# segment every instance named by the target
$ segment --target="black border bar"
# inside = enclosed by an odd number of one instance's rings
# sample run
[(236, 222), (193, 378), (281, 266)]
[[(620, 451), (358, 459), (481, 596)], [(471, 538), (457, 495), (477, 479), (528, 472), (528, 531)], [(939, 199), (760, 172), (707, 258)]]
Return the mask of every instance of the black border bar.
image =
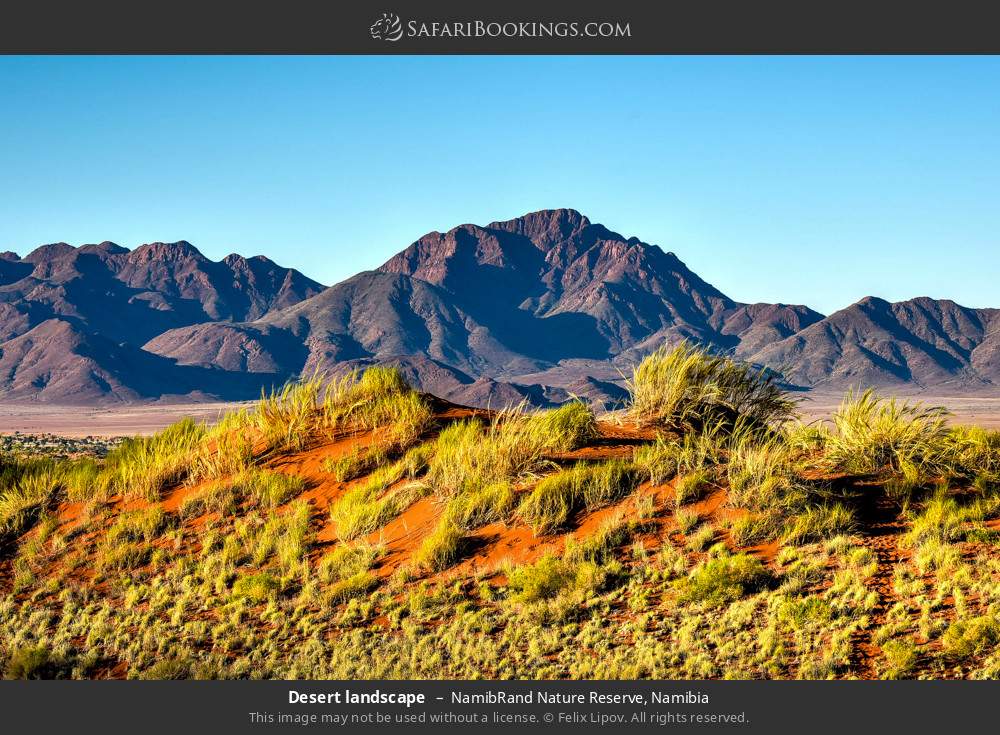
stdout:
[[(494, 3), (450, 0), (378, 0), (351, 3), (344, 0), (172, 0), (168, 2), (23, 0), (0, 9), (0, 52), (10, 54), (750, 54), (1000, 53), (1000, 4), (983, 2), (898, 0), (606, 0), (597, 3), (584, 0), (506, 0)], [(386, 13), (400, 18), (404, 34), (393, 40), (373, 38), (370, 28)], [(628, 24), (628, 36), (588, 37), (582, 30), (590, 22)], [(576, 34), (565, 31), (551, 30), (557, 23), (577, 23)], [(535, 23), (535, 31), (509, 33), (515, 25)], [(437, 35), (413, 34), (412, 29), (432, 29), (439, 23)], [(441, 28), (457, 23), (461, 32), (442, 35)]]
[[(0, 682), (0, 695), (5, 731), (15, 733), (75, 732), (84, 727), (107, 735), (143, 733), (279, 733), (311, 731), (397, 735), (427, 733), (537, 733), (586, 732), (615, 733), (718, 732), (782, 734), (895, 732), (908, 733), (991, 732), (995, 727), (995, 682), (841, 681), (820, 682), (718, 681), (667, 682), (521, 681), (357, 681), (321, 682), (239, 681), (9, 682)], [(455, 691), (472, 698), (479, 694), (479, 702), (455, 703)], [(559, 695), (564, 703), (551, 703), (552, 695)], [(441, 719), (446, 712), (457, 716), (450, 721)], [(527, 697), (524, 703), (508, 700)]]

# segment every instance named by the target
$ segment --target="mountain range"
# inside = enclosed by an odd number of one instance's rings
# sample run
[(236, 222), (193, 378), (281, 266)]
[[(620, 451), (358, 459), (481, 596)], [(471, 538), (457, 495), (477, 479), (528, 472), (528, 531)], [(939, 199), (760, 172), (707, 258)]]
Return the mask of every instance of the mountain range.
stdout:
[(395, 362), (420, 388), (467, 405), (499, 405), (524, 399), (542, 406), (576, 395), (608, 407), (624, 399), (623, 373), (658, 346), (688, 340), (777, 371), (790, 387), (842, 389), (858, 385), (904, 389), (987, 393), (1000, 387), (1000, 309), (969, 309), (953, 302), (920, 298), (893, 304), (870, 296), (827, 317), (803, 305), (737, 303), (693, 272), (673, 253), (614, 232), (569, 208), (536, 212), (515, 219), (428, 233), (379, 266), (328, 288), (265, 258), (234, 255), (212, 262), (187, 242), (146, 244), (131, 251), (108, 242), (76, 248), (64, 243), (42, 246), (25, 257), (0, 253), (0, 400), (91, 404), (160, 399), (245, 399), (297, 375), (318, 370), (335, 372), (379, 362)]

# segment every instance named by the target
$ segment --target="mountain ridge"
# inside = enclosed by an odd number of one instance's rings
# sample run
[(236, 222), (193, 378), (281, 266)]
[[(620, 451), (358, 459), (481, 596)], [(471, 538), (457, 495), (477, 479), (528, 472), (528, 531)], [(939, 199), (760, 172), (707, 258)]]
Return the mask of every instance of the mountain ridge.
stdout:
[[(216, 263), (185, 241), (173, 243), (154, 242), (129, 250), (107, 241), (75, 247), (66, 243), (52, 243), (35, 248), (23, 258), (7, 252), (0, 261), (0, 399), (68, 403), (114, 403), (157, 399), (169, 395), (241, 397), (252, 388), (243, 377), (229, 375), (232, 385), (246, 387), (235, 391), (216, 380), (226, 369), (204, 375), (140, 348), (148, 339), (175, 327), (257, 318), (276, 308), (283, 308), (320, 292), (324, 286), (261, 256), (249, 259), (234, 255)], [(206, 385), (197, 385), (199, 374)]]
[[(171, 393), (172, 371), (230, 379), (253, 392), (315, 370), (333, 372), (380, 362), (396, 362), (417, 386), (466, 405), (495, 405), (498, 400), (524, 400), (544, 406), (577, 395), (610, 408), (623, 400), (622, 374), (657, 347), (686, 340), (778, 372), (788, 385), (805, 389), (842, 389), (856, 385), (899, 388), (992, 391), (1000, 387), (1000, 309), (971, 309), (950, 301), (924, 297), (893, 303), (869, 296), (826, 317), (804, 305), (736, 302), (689, 268), (674, 252), (613, 231), (572, 209), (551, 209), (485, 225), (467, 224), (425, 234), (372, 270), (364, 271), (327, 288), (262, 256), (231, 255), (212, 262), (187, 241), (147, 243), (131, 251), (109, 242), (75, 248), (62, 242), (41, 246), (22, 259), (10, 252), (0, 257), (0, 361), (7, 344), (53, 318), (68, 323), (77, 331), (148, 355), (163, 383), (159, 394)], [(108, 401), (156, 398), (155, 384), (136, 391), (124, 375), (117, 386), (97, 354), (99, 368), (91, 371), (108, 385)], [(0, 398), (24, 394), (24, 380), (0, 374)], [(58, 368), (59, 360), (47, 355), (43, 362)]]
[[(190, 365), (233, 367), (231, 357), (242, 333), (236, 352), (258, 352), (275, 331), (298, 338), (309, 354), (271, 352), (260, 364), (278, 367), (289, 375), (331, 369), (344, 361), (426, 356), (472, 377), (504, 382), (529, 395), (568, 396), (579, 382), (591, 376), (598, 382), (585, 384), (591, 396), (605, 404), (620, 402), (620, 385), (610, 389), (619, 376), (612, 362), (627, 351), (649, 352), (665, 340), (694, 339), (720, 350), (732, 349), (750, 332), (759, 343), (768, 333), (780, 338), (822, 316), (803, 306), (739, 304), (687, 268), (674, 254), (594, 224), (578, 212), (564, 209), (543, 211), (484, 226), (468, 224), (422, 236), (373, 271), (362, 272), (299, 304), (250, 322), (221, 327), (203, 326), (174, 329), (146, 343), (146, 349)], [(595, 375), (580, 370), (556, 383), (539, 384), (523, 377), (547, 371), (568, 360), (591, 361)], [(419, 367), (413, 377), (420, 387), (435, 380), (421, 377)], [(458, 394), (444, 390), (444, 397), (455, 400)]]

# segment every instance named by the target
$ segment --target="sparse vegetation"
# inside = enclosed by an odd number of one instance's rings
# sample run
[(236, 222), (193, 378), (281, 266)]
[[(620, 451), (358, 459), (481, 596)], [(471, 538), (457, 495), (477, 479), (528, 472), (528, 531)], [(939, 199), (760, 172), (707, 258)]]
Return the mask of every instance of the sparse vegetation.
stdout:
[(698, 512), (690, 509), (681, 508), (677, 508), (674, 514), (675, 521), (680, 532), (686, 535), (697, 525), (700, 519)]
[(414, 563), (419, 567), (423, 567), (432, 571), (440, 571), (448, 567), (457, 560), (464, 531), (460, 526), (446, 516), (424, 540), (414, 555)]
[(257, 678), (857, 678), (1000, 678), (1000, 567), (995, 520), (1000, 513), (1000, 441), (996, 432), (946, 426), (941, 412), (864, 394), (849, 396), (831, 426), (785, 424), (793, 405), (766, 374), (684, 346), (652, 355), (633, 375), (634, 403), (618, 416), (597, 418), (578, 400), (551, 411), (431, 412), (433, 402), (409, 388), (398, 370), (381, 368), (294, 383), (208, 428), (185, 420), (152, 437), (126, 440), (103, 457), (0, 456), (0, 662), (6, 677)]
[(683, 430), (703, 430), (712, 426), (731, 430), (740, 425), (756, 432), (780, 425), (792, 417), (795, 403), (775, 382), (775, 375), (709, 352), (701, 348), (685, 343), (673, 348), (662, 348), (645, 358), (635, 369), (627, 384), (631, 397), (627, 415), (641, 425), (651, 425)]
[(767, 581), (770, 575), (760, 561), (746, 554), (731, 555), (725, 552), (703, 562), (677, 585), (684, 600), (715, 606), (737, 601), (749, 592), (759, 588)]
[(854, 526), (854, 515), (852, 511), (839, 503), (810, 506), (788, 519), (782, 541), (788, 544), (797, 544), (829, 538), (850, 532)]
[(190, 419), (184, 419), (152, 437), (138, 437), (127, 440), (108, 455), (100, 480), (113, 492), (129, 498), (136, 498), (148, 501), (157, 500), (161, 492), (166, 486), (180, 482), (188, 476), (193, 456), (205, 434), (205, 428)]
[(484, 427), (482, 421), (470, 420), (454, 423), (444, 429), (437, 440), (435, 452), (429, 463), (428, 480), (438, 492), (445, 494), (484, 487), (501, 481), (515, 481), (533, 476), (547, 466), (545, 454), (556, 451), (565, 451), (578, 445), (593, 435), (594, 423), (590, 410), (575, 402), (553, 411), (534, 414), (523, 412), (523, 407), (505, 409)]
[(518, 516), (538, 534), (550, 532), (562, 526), (574, 511), (586, 508), (592, 510), (624, 497), (633, 491), (637, 484), (636, 473), (630, 464), (619, 460), (613, 460), (604, 463), (596, 464), (579, 463), (570, 469), (561, 471), (545, 478), (522, 500), (518, 509)]
[(899, 472), (905, 464), (934, 469), (945, 459), (942, 451), (948, 432), (945, 420), (947, 414), (943, 409), (881, 398), (871, 389), (858, 394), (850, 392), (832, 419), (836, 431), (827, 438), (824, 448), (827, 461), (835, 467), (854, 472), (871, 473), (886, 469)]
[(409, 506), (427, 494), (427, 487), (421, 483), (411, 483), (382, 494), (383, 489), (382, 482), (369, 482), (350, 491), (330, 507), (331, 518), (336, 523), (339, 537), (344, 540), (351, 540), (374, 532), (396, 517)]
[(254, 603), (261, 603), (276, 595), (281, 586), (279, 580), (269, 573), (259, 573), (239, 576), (233, 585), (232, 594), (233, 598), (242, 598)]

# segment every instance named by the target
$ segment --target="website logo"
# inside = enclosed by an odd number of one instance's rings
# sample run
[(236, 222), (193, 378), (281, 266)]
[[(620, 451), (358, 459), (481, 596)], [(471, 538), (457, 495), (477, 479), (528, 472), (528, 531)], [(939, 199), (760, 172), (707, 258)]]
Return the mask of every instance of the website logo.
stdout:
[(383, 13), (381, 18), (370, 27), (371, 37), (375, 40), (394, 42), (399, 40), (403, 34), (402, 24), (399, 16), (393, 13)]

